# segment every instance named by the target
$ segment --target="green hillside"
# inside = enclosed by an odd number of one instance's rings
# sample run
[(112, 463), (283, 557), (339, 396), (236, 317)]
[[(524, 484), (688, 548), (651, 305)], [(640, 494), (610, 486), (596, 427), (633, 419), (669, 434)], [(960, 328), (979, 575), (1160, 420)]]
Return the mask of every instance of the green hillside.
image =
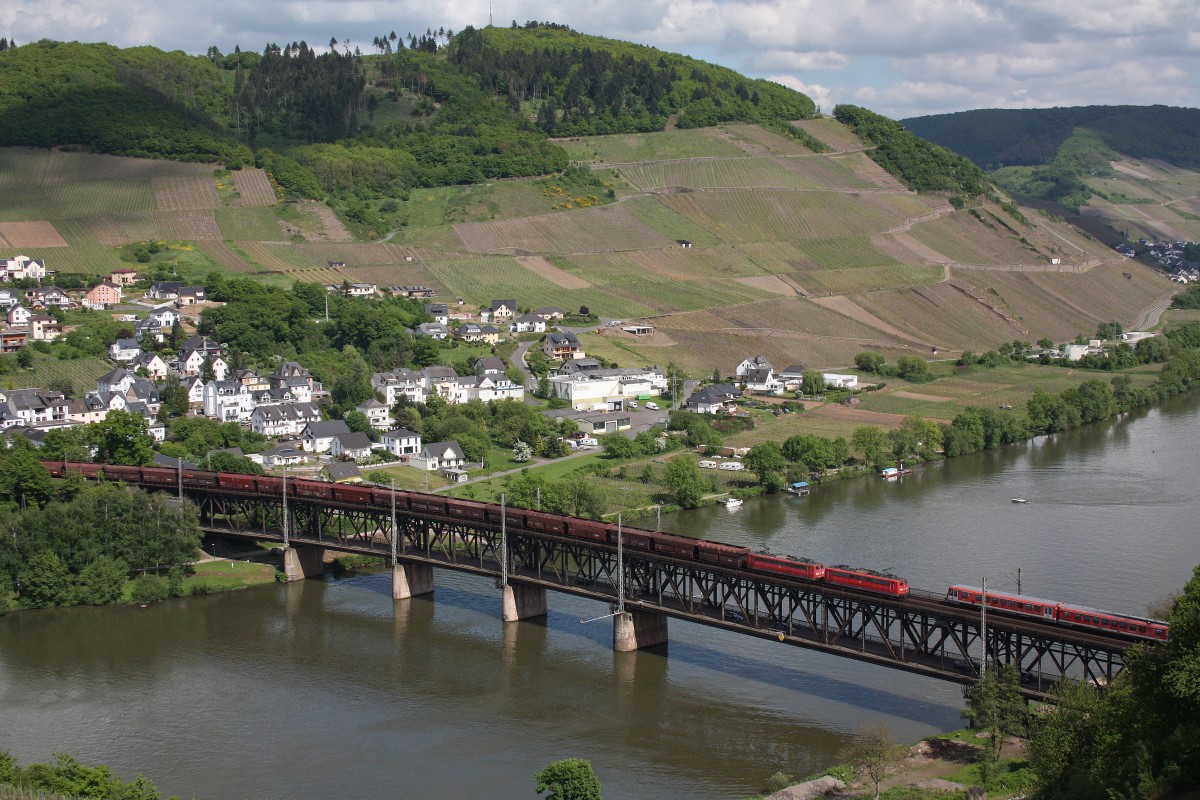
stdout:
[(1063, 144), (1081, 127), (1090, 131), (1107, 147), (1134, 158), (1157, 159), (1188, 169), (1200, 169), (1200, 109), (1154, 106), (1096, 106), (1041, 109), (986, 109), (904, 119), (901, 123), (913, 133), (962, 154), (988, 170), (1006, 166), (1035, 166), (1047, 164), (1054, 160)]

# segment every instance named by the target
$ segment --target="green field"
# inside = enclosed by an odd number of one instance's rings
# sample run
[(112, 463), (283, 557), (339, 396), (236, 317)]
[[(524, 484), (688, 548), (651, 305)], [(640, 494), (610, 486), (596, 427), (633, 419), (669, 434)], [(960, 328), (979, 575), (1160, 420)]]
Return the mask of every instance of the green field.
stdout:
[(625, 134), (608, 136), (588, 137), (582, 141), (587, 144), (575, 148), (574, 153), (585, 153), (589, 147), (593, 155), (591, 159), (580, 157), (579, 160), (595, 160), (611, 163), (623, 163), (696, 158), (726, 158), (744, 155), (744, 151), (735, 144), (722, 138), (715, 129), (692, 129), (688, 130), (674, 130), (650, 134)]
[(102, 358), (86, 358), (63, 361), (35, 355), (34, 365), (29, 370), (19, 370), (15, 373), (0, 377), (0, 381), (10, 388), (45, 387), (52, 381), (65, 379), (70, 380), (77, 396), (81, 396), (83, 392), (94, 389), (96, 379), (112, 370), (114, 365)]

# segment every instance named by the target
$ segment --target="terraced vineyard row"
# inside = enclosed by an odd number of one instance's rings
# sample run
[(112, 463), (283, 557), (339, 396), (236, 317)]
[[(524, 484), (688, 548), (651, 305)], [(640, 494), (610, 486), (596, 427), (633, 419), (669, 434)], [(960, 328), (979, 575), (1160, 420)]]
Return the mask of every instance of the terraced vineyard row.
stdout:
[(279, 222), (272, 209), (264, 207), (250, 208), (217, 208), (214, 213), (220, 233), (220, 238), (232, 241), (281, 241), (285, 238)]
[(274, 205), (278, 200), (269, 178), (262, 169), (252, 168), (245, 168), (232, 172), (236, 188), (240, 197), (240, 205), (244, 207), (265, 206)]
[(102, 155), (22, 148), (0, 148), (0, 188), (28, 187), (106, 181), (145, 180), (157, 177), (211, 175), (212, 166), (153, 159), (141, 159)]
[(468, 249), (481, 253), (507, 251), (517, 254), (524, 252), (543, 254), (550, 253), (576, 254), (665, 247), (674, 243), (619, 207), (601, 207), (573, 212), (520, 219), (455, 225), (455, 229)]
[(211, 176), (175, 176), (173, 177), (160, 177), (152, 179), (151, 186), (158, 209), (164, 211), (175, 211), (213, 209), (221, 207), (221, 200), (217, 192), (215, 184)]
[(688, 161), (668, 161), (627, 165), (620, 168), (621, 176), (638, 188), (649, 189), (674, 186), (694, 188), (733, 188), (772, 187), (792, 189), (817, 189), (820, 185), (803, 177), (798, 170), (792, 170), (786, 165), (787, 159), (743, 158), (732, 159), (712, 159)]
[(728, 240), (741, 243), (794, 240), (820, 237), (849, 236), (884, 229), (897, 221), (898, 216), (838, 193), (824, 192), (756, 193), (734, 191), (730, 192), (678, 194), (665, 199), (670, 206), (702, 226), (709, 228)]

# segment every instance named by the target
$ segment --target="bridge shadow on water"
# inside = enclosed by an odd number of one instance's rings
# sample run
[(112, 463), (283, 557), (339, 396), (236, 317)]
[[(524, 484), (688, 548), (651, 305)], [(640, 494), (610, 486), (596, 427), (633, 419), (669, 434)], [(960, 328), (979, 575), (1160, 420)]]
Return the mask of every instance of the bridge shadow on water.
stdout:
[[(713, 673), (728, 675), (781, 690), (817, 697), (825, 704), (842, 704), (919, 723), (956, 719), (961, 707), (872, 686), (872, 679), (884, 684), (895, 676), (889, 669), (786, 644), (788, 656), (780, 656), (782, 646), (770, 640), (735, 633), (673, 617), (670, 621), (672, 637), (667, 645), (641, 650), (637, 655), (636, 679), (664, 679), (670, 663), (684, 664)], [(411, 601), (392, 601), (390, 572), (336, 578), (332, 581), (383, 596), (393, 603), (413, 603), (417, 618), (409, 621), (430, 634), (466, 639), (477, 638), (477, 627), (468, 626), (453, 632), (435, 625), (434, 616), (437, 607), (452, 608), (494, 618), (498, 628), (504, 626), (504, 648), (516, 650), (515, 639), (521, 636), (501, 621), (499, 589), (489, 594), (465, 583), (491, 583), (491, 579), (457, 574), (454, 579), (439, 582), (433, 598), (415, 598)], [(589, 642), (599, 649), (612, 648), (612, 626), (608, 618), (582, 625), (580, 621), (610, 613), (608, 603), (574, 595), (553, 593), (564, 600), (565, 609), (551, 609), (547, 617), (518, 623), (517, 631), (540, 632), (536, 650), (543, 653), (547, 632)], [(809, 657), (823, 662), (827, 670), (813, 671), (780, 663), (789, 657)], [(695, 639), (706, 632), (721, 633), (730, 644), (729, 650), (706, 646)], [(862, 681), (846, 680), (835, 676), (837, 662), (845, 662)], [(904, 679), (913, 681), (936, 680), (905, 674)], [(662, 660), (661, 670), (652, 668), (647, 660)], [(526, 652), (527, 641), (522, 641), (521, 651)], [(775, 648), (774, 659), (766, 652)]]

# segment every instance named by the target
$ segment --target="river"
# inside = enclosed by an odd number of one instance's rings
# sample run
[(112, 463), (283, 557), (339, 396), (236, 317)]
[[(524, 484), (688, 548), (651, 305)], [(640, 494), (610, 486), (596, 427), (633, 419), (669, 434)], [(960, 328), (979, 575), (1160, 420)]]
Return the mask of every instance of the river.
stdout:
[[(958, 727), (962, 696), (955, 685), (671, 620), (669, 653), (612, 653), (610, 622), (579, 623), (608, 611), (600, 604), (550, 593), (551, 613), (543, 623), (505, 626), (499, 620), (499, 596), (491, 581), (439, 571), (435, 599), (392, 603), (388, 574), (361, 574), (167, 602), (144, 609), (125, 607), (60, 609), (0, 616), (0, 745), (26, 763), (67, 751), (90, 763), (107, 763), (126, 779), (141, 771), (168, 793), (197, 798), (460, 797), (533, 797), (533, 774), (555, 758), (588, 757), (610, 798), (734, 798), (754, 795), (776, 769), (800, 776), (829, 764), (860, 725), (880, 720), (904, 741)], [(890, 568), (921, 589), (987, 578), (990, 588), (1014, 589), (1019, 567), (1024, 592), (1137, 613), (1184, 585), (1200, 558), (1200, 499), (1192, 490), (1200, 463), (1200, 395), (1111, 422), (1008, 449), (925, 466), (896, 483), (874, 478), (821, 485), (808, 498), (770, 497), (749, 500), (739, 509), (710, 508), (663, 517), (663, 528), (845, 564)]]

